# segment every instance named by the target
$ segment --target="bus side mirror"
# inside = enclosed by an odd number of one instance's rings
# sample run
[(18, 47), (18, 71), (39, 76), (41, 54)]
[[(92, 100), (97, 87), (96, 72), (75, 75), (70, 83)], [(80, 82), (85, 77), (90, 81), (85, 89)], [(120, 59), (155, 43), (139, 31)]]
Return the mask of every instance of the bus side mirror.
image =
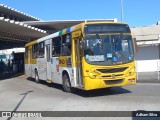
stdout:
[(134, 48), (134, 52), (135, 54), (138, 50), (137, 41), (136, 43), (136, 38), (132, 38)]

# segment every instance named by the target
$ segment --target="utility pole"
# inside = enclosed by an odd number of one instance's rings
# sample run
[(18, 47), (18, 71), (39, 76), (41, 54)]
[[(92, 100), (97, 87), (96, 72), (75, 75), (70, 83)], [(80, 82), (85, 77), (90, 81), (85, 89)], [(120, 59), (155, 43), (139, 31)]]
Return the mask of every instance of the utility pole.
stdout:
[(124, 20), (124, 19), (123, 16), (124, 18), (123, 13), (123, 0), (119, 0), (121, 1), (121, 22), (125, 21)]

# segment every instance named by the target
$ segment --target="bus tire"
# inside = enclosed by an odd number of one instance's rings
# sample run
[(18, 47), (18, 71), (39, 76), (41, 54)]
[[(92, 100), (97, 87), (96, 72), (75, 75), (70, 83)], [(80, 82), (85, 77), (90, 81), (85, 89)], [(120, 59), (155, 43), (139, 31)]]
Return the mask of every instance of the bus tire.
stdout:
[(35, 82), (38, 83), (40, 82), (37, 70), (35, 70)]
[(68, 93), (71, 93), (72, 91), (72, 90), (69, 77), (68, 74), (64, 74), (63, 77), (63, 90)]

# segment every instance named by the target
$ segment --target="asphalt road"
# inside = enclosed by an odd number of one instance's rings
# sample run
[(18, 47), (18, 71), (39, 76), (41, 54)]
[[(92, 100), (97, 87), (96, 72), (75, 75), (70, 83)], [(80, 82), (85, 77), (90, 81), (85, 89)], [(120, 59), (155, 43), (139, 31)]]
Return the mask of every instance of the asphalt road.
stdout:
[[(119, 87), (108, 89), (102, 89), (98, 90), (88, 91), (77, 90), (76, 93), (67, 93), (63, 92), (62, 86), (55, 84), (50, 84), (45, 82), (41, 82), (40, 84), (35, 83), (32, 79), (27, 79), (25, 75), (9, 79), (0, 80), (0, 111), (141, 111), (139, 110), (146, 111), (160, 111), (160, 83), (137, 83), (136, 85), (132, 86)], [(85, 118), (90, 120), (93, 119), (97, 120), (97, 118)], [(123, 120), (127, 119), (136, 120), (131, 118), (123, 118)], [(114, 118), (115, 120), (119, 120), (119, 118)], [(84, 119), (82, 118), (78, 118), (79, 120)], [(100, 119), (106, 119), (105, 117)], [(61, 119), (64, 120), (64, 118)], [(60, 119), (62, 118), (57, 118)]]

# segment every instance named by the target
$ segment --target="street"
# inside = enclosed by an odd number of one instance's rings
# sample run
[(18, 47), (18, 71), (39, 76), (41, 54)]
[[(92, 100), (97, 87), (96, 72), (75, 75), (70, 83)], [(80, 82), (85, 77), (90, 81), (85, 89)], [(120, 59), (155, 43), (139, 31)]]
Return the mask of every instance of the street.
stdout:
[(141, 111), (139, 110), (146, 111), (160, 111), (160, 83), (137, 83), (136, 85), (132, 86), (119, 87), (108, 89), (103, 89), (90, 91), (86, 91), (78, 90), (74, 93), (67, 93), (63, 92), (62, 86), (55, 84), (51, 84), (41, 81), (40, 84), (35, 83), (33, 79), (29, 79), (24, 75), (12, 78), (0, 80), (0, 111)]

